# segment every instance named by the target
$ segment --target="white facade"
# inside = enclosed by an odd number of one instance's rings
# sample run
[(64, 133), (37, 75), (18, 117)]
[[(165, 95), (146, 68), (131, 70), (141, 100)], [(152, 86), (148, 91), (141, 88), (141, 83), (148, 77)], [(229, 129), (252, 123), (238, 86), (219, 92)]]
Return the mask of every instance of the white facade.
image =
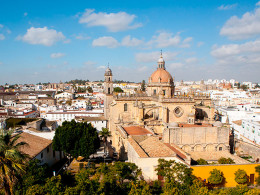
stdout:
[(50, 166), (54, 165), (56, 163), (62, 159), (64, 158), (64, 156), (63, 152), (58, 151), (54, 151), (52, 147), (52, 144), (49, 145), (49, 146), (44, 149), (37, 155), (36, 155), (34, 159), (38, 159), (40, 162), (40, 164), (45, 164), (45, 163), (49, 165)]
[(60, 125), (65, 121), (71, 121), (71, 120), (75, 119), (76, 116), (80, 116), (93, 117), (99, 117), (103, 115), (103, 113), (93, 112), (92, 111), (86, 112), (76, 112), (70, 111), (67, 111), (63, 112), (50, 112), (46, 113), (46, 119), (52, 121), (57, 121), (58, 123), (58, 125)]

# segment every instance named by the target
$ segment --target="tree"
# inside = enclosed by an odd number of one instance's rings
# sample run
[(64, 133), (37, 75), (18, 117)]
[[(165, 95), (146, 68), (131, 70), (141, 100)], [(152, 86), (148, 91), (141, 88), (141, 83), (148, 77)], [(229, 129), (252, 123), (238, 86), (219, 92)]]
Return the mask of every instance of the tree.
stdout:
[(157, 175), (163, 176), (165, 181), (163, 189), (164, 193), (168, 194), (168, 193), (171, 188), (172, 193), (177, 193), (178, 191), (182, 191), (188, 193), (187, 190), (189, 190), (189, 187), (192, 183), (193, 178), (194, 180), (194, 176), (192, 174), (192, 169), (187, 167), (185, 164), (175, 162), (174, 160), (170, 160), (168, 161), (163, 159), (159, 159), (157, 169), (156, 167)]
[(235, 181), (239, 184), (245, 184), (247, 182), (248, 178), (247, 174), (244, 170), (238, 169), (235, 173)]
[(143, 80), (141, 86), (141, 91), (143, 91), (144, 93), (145, 89), (145, 80)]
[(25, 194), (22, 192), (26, 192), (28, 188), (34, 185), (42, 185), (45, 183), (46, 179), (52, 175), (52, 171), (51, 170), (48, 166), (47, 164), (41, 165), (39, 165), (40, 160), (31, 160), (26, 164), (25, 175), (24, 173), (19, 182), (16, 188), (16, 189), (19, 193), (20, 194)]
[(248, 88), (248, 86), (243, 84), (242, 86), (241, 84), (241, 90), (242, 88), (245, 92)]
[(93, 91), (92, 87), (88, 86), (87, 89), (87, 90), (89, 93), (93, 93)]
[(209, 163), (207, 161), (201, 158), (197, 160), (198, 165), (207, 165)]
[(62, 151), (74, 157), (82, 156), (88, 159), (90, 155), (96, 152), (96, 151), (100, 146), (100, 142), (97, 131), (91, 124), (86, 122), (82, 123), (78, 123), (73, 120), (70, 122), (66, 122), (68, 121), (63, 122), (62, 125), (57, 128), (55, 134), (53, 141), (53, 146), (54, 150), (58, 151)]
[(107, 138), (111, 136), (111, 135), (110, 131), (106, 128), (102, 128), (102, 130), (103, 131), (99, 132), (99, 134), (102, 139), (104, 146), (104, 153), (106, 153), (107, 143)]
[(219, 164), (235, 164), (235, 163), (231, 158), (227, 158), (221, 157), (218, 161)]
[(125, 92), (119, 87), (115, 87), (114, 90), (114, 92), (120, 93)]
[(214, 169), (211, 171), (210, 170), (210, 175), (208, 179), (209, 183), (214, 185), (218, 185), (222, 183), (224, 179), (223, 174), (220, 170)]
[(259, 165), (255, 167), (255, 170), (258, 174), (258, 178), (257, 176), (256, 181), (257, 185), (260, 185), (260, 165)]
[(13, 188), (17, 182), (19, 177), (25, 172), (25, 161), (28, 157), (29, 156), (20, 151), (21, 147), (26, 145), (26, 143), (24, 142), (17, 142), (21, 135), (17, 134), (12, 135), (14, 131), (9, 131), (1, 130), (0, 133), (0, 184), (0, 188), (4, 188), (5, 194), (13, 194)]
[(254, 88), (257, 89), (255, 88), (260, 88), (260, 86), (257, 82)]

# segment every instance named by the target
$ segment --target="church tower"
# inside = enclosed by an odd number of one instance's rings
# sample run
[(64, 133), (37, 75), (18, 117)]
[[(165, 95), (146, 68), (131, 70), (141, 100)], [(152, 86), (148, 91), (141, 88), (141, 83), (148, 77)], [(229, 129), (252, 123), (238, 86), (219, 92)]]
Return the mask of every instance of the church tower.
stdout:
[(109, 110), (110, 104), (113, 100), (113, 87), (112, 74), (112, 70), (108, 67), (105, 72), (104, 77), (105, 77), (104, 84), (104, 91), (105, 95), (104, 102), (104, 115), (107, 120), (109, 117)]

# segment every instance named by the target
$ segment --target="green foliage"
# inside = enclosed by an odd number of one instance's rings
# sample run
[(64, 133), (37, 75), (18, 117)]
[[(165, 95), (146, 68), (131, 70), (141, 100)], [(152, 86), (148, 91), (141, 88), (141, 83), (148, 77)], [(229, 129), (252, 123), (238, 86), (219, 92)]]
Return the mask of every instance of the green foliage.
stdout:
[(242, 88), (245, 92), (248, 88), (247, 85), (243, 85), (245, 84), (241, 85), (241, 90)]
[(46, 179), (52, 175), (51, 169), (49, 168), (47, 164), (41, 165), (39, 165), (39, 160), (31, 160), (27, 165), (25, 171), (26, 173), (21, 177), (20, 181), (16, 187), (18, 192), (21, 192), (18, 194), (22, 194), (22, 192), (25, 192), (30, 186), (37, 185), (37, 184), (41, 185), (45, 183)]
[(190, 195), (207, 195), (209, 192), (208, 188), (205, 185), (200, 179), (195, 179), (194, 178), (193, 183), (190, 187)]
[(85, 88), (81, 87), (78, 87), (77, 90), (77, 92), (81, 93), (85, 93), (87, 90), (87, 88), (83, 87)]
[(208, 162), (205, 160), (201, 158), (197, 160), (198, 165), (208, 165)]
[(104, 146), (104, 153), (106, 153), (107, 142), (107, 138), (111, 136), (111, 135), (110, 131), (106, 128), (102, 128), (102, 131), (100, 132), (99, 133), (101, 139), (102, 139)]
[(85, 85), (86, 82), (89, 82), (89, 80), (88, 80), (74, 79), (76, 80), (72, 80), (64, 83), (74, 84)]
[(163, 159), (159, 159), (158, 161), (158, 165), (156, 169), (158, 175), (164, 176), (165, 183), (164, 184), (163, 191), (164, 193), (168, 193), (172, 190), (174, 190), (170, 193), (177, 193), (179, 190), (185, 193), (188, 193), (189, 189), (189, 187), (192, 183), (192, 181), (194, 177), (192, 174), (192, 169), (181, 163), (177, 163), (173, 160), (169, 160), (169, 161)]
[(257, 89), (255, 88), (260, 88), (260, 86), (257, 82), (254, 88)]
[(131, 185), (131, 189), (129, 193), (127, 194), (132, 195), (152, 195), (150, 187), (146, 182), (141, 180), (142, 181), (137, 181), (136, 183), (132, 182)]
[(87, 89), (87, 90), (89, 93), (93, 93), (93, 91), (92, 87), (88, 86)]
[(5, 194), (13, 194), (13, 188), (20, 178), (21, 176), (25, 171), (25, 167), (24, 162), (28, 159), (28, 155), (24, 154), (20, 149), (21, 147), (26, 145), (26, 143), (24, 142), (19, 142), (20, 135), (18, 134), (13, 134), (13, 131), (10, 131), (0, 130), (0, 184), (1, 188), (5, 191)]
[(259, 165), (255, 167), (255, 170), (258, 174), (258, 176), (255, 181), (256, 181), (257, 185), (260, 185), (260, 165)]
[(125, 92), (119, 87), (115, 87), (114, 90), (114, 92), (120, 93)]
[(143, 80), (141, 86), (141, 91), (143, 91), (144, 93), (145, 89), (145, 80)]
[(59, 126), (56, 130), (55, 135), (53, 141), (53, 146), (54, 150), (58, 151), (62, 151), (74, 157), (82, 156), (88, 159), (90, 155), (96, 152), (96, 150), (100, 147), (100, 143), (97, 131), (91, 124), (86, 122), (82, 123), (78, 123), (73, 120), (70, 122), (66, 121), (62, 123), (62, 126)]
[(218, 161), (219, 164), (235, 164), (235, 163), (231, 158), (227, 158), (221, 157)]
[(248, 177), (246, 172), (244, 170), (238, 169), (235, 173), (235, 181), (239, 184), (244, 184), (248, 181)]
[(208, 179), (209, 183), (216, 185), (220, 184), (222, 183), (224, 179), (223, 174), (220, 170), (214, 169), (211, 171), (210, 170), (210, 175)]

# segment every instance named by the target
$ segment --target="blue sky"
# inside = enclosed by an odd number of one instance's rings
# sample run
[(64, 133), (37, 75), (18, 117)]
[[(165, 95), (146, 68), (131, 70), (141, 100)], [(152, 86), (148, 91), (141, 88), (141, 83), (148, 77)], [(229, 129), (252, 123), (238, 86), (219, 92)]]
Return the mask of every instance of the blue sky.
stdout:
[(20, 1), (1, 1), (0, 12), (0, 84), (9, 83), (27, 83), (67, 81), (76, 78), (81, 79), (98, 80), (103, 79), (104, 70), (109, 62), (114, 75), (114, 79), (136, 81), (148, 80), (149, 75), (156, 69), (160, 51), (162, 49), (166, 64), (166, 68), (176, 80), (227, 79), (233, 78), (240, 81), (260, 82), (260, 2), (256, 1), (199, 0), (193, 1), (182, 0), (140, 1), (64, 1)]

